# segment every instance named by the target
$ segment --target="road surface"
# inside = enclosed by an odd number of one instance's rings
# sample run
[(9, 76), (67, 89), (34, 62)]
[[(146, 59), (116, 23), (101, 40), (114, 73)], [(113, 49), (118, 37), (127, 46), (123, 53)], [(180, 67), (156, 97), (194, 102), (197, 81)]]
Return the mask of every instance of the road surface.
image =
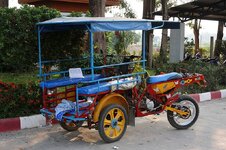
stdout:
[(0, 133), (0, 150), (110, 150), (114, 149), (123, 150), (226, 150), (226, 99), (222, 100), (210, 101), (200, 103), (200, 115), (195, 125), (186, 130), (177, 130), (170, 126), (166, 117), (166, 113), (159, 115), (155, 115), (136, 119), (136, 127), (128, 127), (124, 137), (118, 142), (108, 144), (103, 142), (99, 136), (98, 131), (85, 129), (82, 128), (75, 132), (70, 133), (65, 131), (58, 125), (51, 126), (4, 133)]

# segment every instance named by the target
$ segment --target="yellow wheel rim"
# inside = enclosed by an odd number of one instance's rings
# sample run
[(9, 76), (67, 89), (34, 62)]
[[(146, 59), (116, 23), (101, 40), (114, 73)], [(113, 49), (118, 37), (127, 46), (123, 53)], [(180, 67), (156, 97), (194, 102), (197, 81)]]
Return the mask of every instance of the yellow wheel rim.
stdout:
[(121, 134), (123, 131), (125, 127), (125, 117), (123, 111), (118, 108), (114, 108), (110, 110), (105, 117), (104, 122), (104, 132), (107, 137), (112, 138), (116, 138), (121, 135)]
[(76, 124), (72, 122), (66, 124), (70, 127), (76, 127)]

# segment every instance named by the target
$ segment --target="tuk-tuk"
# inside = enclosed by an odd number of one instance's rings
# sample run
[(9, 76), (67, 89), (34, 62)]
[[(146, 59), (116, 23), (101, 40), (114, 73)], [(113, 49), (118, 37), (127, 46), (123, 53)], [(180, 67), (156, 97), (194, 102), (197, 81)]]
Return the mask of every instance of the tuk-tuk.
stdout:
[[(186, 129), (192, 126), (197, 120), (199, 113), (199, 108), (197, 102), (192, 98), (186, 95), (182, 95), (176, 92), (180, 87), (190, 85), (194, 83), (201, 85), (205, 84), (204, 76), (201, 74), (193, 74), (173, 72), (154, 76), (148, 76), (145, 69), (146, 59), (146, 33), (150, 30), (167, 28), (170, 29), (180, 29), (180, 24), (179, 22), (138, 19), (108, 18), (98, 17), (63, 17), (37, 23), (39, 56), (39, 75), (43, 80), (40, 84), (43, 94), (43, 108), (39, 111), (50, 120), (57, 120), (64, 129), (68, 131), (74, 131), (81, 127), (86, 127), (90, 129), (97, 129), (102, 139), (107, 142), (114, 142), (120, 139), (124, 134), (128, 125), (135, 126), (135, 117), (140, 117), (160, 113), (166, 110), (168, 120), (171, 125), (177, 129)], [(75, 66), (64, 71), (49, 72), (45, 73), (42, 67), (49, 61), (43, 60), (42, 52), (41, 37), (43, 33), (68, 31), (74, 29), (83, 30), (88, 33), (89, 39), (89, 68), (79, 68)], [(122, 56), (128, 60), (118, 63), (107, 64), (99, 66), (95, 66), (94, 59), (94, 33), (99, 32), (142, 30), (142, 51), (141, 56)], [(131, 69), (131, 65), (140, 65), (142, 69), (135, 72)], [(48, 78), (55, 75), (58, 74), (60, 78), (54, 79)], [(114, 73), (106, 75), (110, 69)]]

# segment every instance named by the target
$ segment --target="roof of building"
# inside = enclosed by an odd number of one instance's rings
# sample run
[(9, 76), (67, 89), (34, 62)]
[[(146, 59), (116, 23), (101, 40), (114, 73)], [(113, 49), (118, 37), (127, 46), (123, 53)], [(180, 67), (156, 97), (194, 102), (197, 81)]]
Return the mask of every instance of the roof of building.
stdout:
[[(46, 1), (44, 2), (49, 1), (49, 2), (52, 1), (57, 1), (69, 3), (76, 3), (80, 4), (78, 3), (87, 4), (89, 3), (89, 0), (19, 0), (17, 1), (21, 4), (35, 4), (37, 2), (41, 2)], [(106, 0), (106, 5), (109, 6), (118, 5), (120, 2), (120, 0)]]
[[(180, 5), (173, 7), (171, 7), (168, 11), (168, 15), (171, 17), (177, 17), (183, 22), (194, 19), (214, 20), (219, 21), (226, 21), (226, 1), (224, 0), (194, 0), (194, 1)], [(162, 11), (158, 11), (153, 14), (157, 15), (162, 15)]]

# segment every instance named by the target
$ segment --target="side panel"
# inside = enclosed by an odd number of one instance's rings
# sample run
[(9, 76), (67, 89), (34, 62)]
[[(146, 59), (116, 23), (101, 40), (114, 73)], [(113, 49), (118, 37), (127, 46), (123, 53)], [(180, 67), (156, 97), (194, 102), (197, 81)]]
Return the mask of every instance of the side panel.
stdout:
[(109, 94), (103, 97), (99, 102), (95, 108), (93, 116), (93, 120), (94, 122), (98, 122), (100, 113), (107, 105), (113, 104), (117, 104), (122, 105), (126, 110), (128, 114), (129, 112), (129, 107), (128, 103), (125, 98), (121, 95), (116, 93), (113, 93)]

